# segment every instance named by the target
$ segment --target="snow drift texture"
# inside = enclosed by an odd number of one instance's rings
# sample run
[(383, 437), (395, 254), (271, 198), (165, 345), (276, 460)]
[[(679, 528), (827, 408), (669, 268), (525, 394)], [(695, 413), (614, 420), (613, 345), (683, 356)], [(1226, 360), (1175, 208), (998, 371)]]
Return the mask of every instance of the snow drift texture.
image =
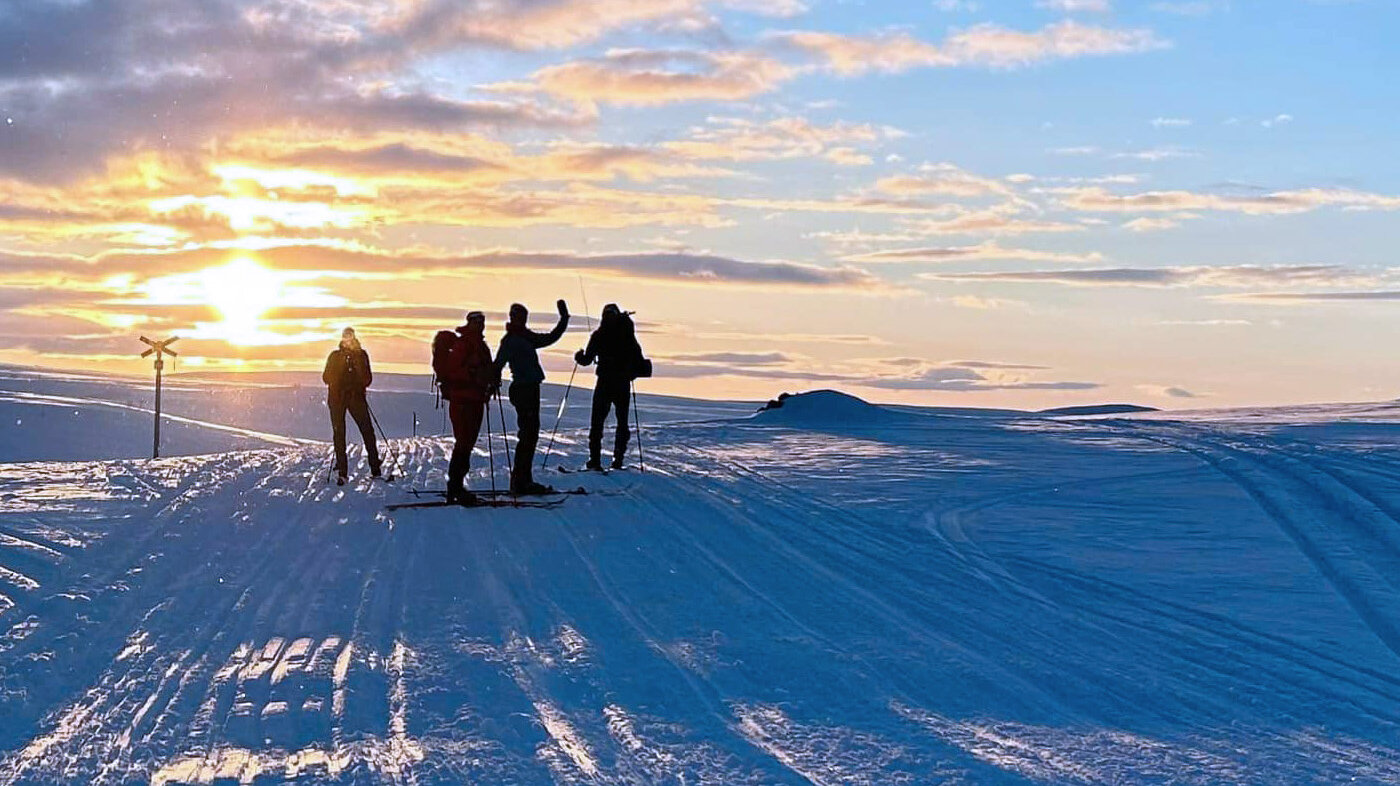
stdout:
[[(0, 783), (713, 784), (1376, 784), (1400, 782), (1400, 463), (1393, 407), (1346, 407), (1092, 421), (891, 411), (826, 393), (793, 402), (795, 408), (748, 418), (753, 408), (673, 403), (685, 423), (655, 425), (643, 435), (649, 472), (554, 476), (593, 490), (555, 510), (420, 510), (386, 514), (383, 505), (440, 483), (448, 444), (439, 438), (395, 439), (388, 454), (405, 479), (393, 486), (367, 481), (360, 455), (352, 486), (327, 486), (324, 445), (276, 444), (257, 451), (170, 458), (0, 465)], [(282, 440), (317, 431), (324, 412), (309, 405), (280, 432), (247, 418), (232, 424)], [(191, 386), (179, 415), (218, 425), (217, 397)], [(575, 414), (559, 435), (567, 465), (582, 462)], [(477, 456), (470, 484), (488, 488), (486, 455)], [(77, 441), (66, 448), (98, 454), (101, 443)]]

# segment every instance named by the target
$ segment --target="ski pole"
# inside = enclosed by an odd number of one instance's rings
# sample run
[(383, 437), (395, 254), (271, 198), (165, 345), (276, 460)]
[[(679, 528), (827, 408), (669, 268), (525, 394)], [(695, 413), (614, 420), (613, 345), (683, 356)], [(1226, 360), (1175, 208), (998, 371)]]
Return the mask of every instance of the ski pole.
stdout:
[(547, 468), (548, 462), (561, 420), (565, 410), (568, 398), (570, 392), (574, 381), (578, 366), (578, 362), (575, 362), (570, 378), (556, 416), (556, 422), (551, 434), (551, 438), (548, 445), (541, 467), (542, 471)]
[(637, 405), (637, 399), (635, 387), (635, 380), (630, 384), (633, 402), (633, 419), (635, 420), (637, 428), (639, 471), (645, 473), (645, 468), (642, 432), (642, 424), (639, 409)]
[(588, 302), (585, 289), (582, 275), (580, 273), (578, 278), (581, 296), (583, 301), (585, 318), (589, 332), (592, 333), (591, 320), (591, 312), (588, 306)]
[(391, 442), (382, 428), (371, 406), (366, 397), (366, 408), (370, 415), (373, 424), (379, 432), (381, 438), (386, 445), (391, 471), (386, 480), (394, 480), (393, 470), (397, 467), (397, 448)]
[(513, 461), (510, 448), (507, 437), (507, 429), (505, 425), (505, 418), (503, 405), (500, 399), (499, 392), (496, 396), (501, 423), (501, 429), (503, 436), (503, 441), (505, 444), (505, 450), (507, 454), (507, 464), (513, 467)]
[(509, 489), (513, 503), (518, 506), (518, 500), (515, 493), (516, 490), (513, 475), (513, 461), (508, 440), (507, 429), (505, 425), (505, 420), (504, 409), (498, 391), (496, 397), (501, 424), (502, 438), (507, 456), (508, 473), (510, 477)]
[(494, 499), (497, 492), (494, 467), (494, 444), (489, 405), (489, 397), (485, 404), (485, 416), (488, 435), (488, 459), (490, 471), (490, 481), (492, 494)]

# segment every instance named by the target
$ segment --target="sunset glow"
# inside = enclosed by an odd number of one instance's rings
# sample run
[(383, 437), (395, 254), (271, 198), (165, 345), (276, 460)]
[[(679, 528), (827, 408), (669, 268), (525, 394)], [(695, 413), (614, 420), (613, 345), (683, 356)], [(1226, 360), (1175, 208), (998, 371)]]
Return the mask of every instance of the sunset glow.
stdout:
[(240, 258), (221, 267), (205, 270), (200, 275), (200, 282), (206, 302), (218, 309), (223, 318), (222, 324), (231, 340), (237, 343), (236, 337), (248, 339), (256, 335), (259, 318), (272, 308), (283, 303), (282, 281), (268, 270), (245, 258)]
[[(1292, 0), (1257, 8), (1222, 2), (1031, 1), (1002, 3), (688, 0), (325, 3), (320, 0), (243, 0), (197, 5), (118, 0), (122, 14), (103, 14), (106, 4), (38, 1), (0, 15), (0, 41), (43, 41), (54, 29), (83, 44), (0, 64), (0, 362), (81, 368), (123, 357), (132, 333), (183, 334), (185, 355), (218, 366), (315, 368), (342, 326), (354, 323), (383, 366), (423, 374), (426, 341), (472, 308), (497, 316), (516, 300), (547, 311), (557, 298), (636, 309), (657, 364), (655, 392), (764, 399), (783, 389), (838, 387), (877, 401), (1035, 407), (1124, 400), (1169, 407), (1389, 397), (1400, 385), (1400, 373), (1375, 339), (1400, 329), (1396, 215), (1400, 210), (1400, 120), (1393, 64), (1394, 3)], [(544, 354), (551, 375), (569, 372), (573, 345)]]

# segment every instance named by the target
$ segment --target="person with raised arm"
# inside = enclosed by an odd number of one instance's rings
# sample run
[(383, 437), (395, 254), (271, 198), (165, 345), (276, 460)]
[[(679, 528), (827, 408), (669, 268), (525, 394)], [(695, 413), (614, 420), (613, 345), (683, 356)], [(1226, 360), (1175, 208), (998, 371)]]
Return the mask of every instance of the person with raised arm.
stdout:
[(518, 436), (511, 479), (511, 492), (515, 495), (547, 494), (553, 489), (533, 479), (533, 463), (540, 432), (540, 405), (541, 385), (546, 377), (538, 356), (538, 350), (552, 345), (562, 337), (569, 324), (569, 311), (565, 301), (561, 299), (556, 302), (560, 320), (549, 333), (538, 333), (527, 328), (529, 310), (519, 302), (510, 307), (506, 332), (499, 345), (494, 363), (495, 379), (499, 380), (502, 369), (509, 365), (512, 377), (508, 397), (516, 414)]

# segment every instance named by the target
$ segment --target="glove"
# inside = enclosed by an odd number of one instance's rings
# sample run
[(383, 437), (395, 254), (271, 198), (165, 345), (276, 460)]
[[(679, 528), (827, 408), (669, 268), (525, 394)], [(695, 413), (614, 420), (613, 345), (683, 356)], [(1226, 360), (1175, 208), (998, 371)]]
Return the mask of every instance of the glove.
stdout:
[(499, 391), (501, 383), (498, 381), (489, 382), (486, 388), (486, 392), (488, 399), (497, 395)]
[(578, 365), (587, 366), (589, 363), (585, 351), (581, 349), (576, 352), (574, 356), (575, 361)]
[(561, 299), (557, 301), (558, 314), (562, 317), (569, 317), (569, 311), (565, 300)]

